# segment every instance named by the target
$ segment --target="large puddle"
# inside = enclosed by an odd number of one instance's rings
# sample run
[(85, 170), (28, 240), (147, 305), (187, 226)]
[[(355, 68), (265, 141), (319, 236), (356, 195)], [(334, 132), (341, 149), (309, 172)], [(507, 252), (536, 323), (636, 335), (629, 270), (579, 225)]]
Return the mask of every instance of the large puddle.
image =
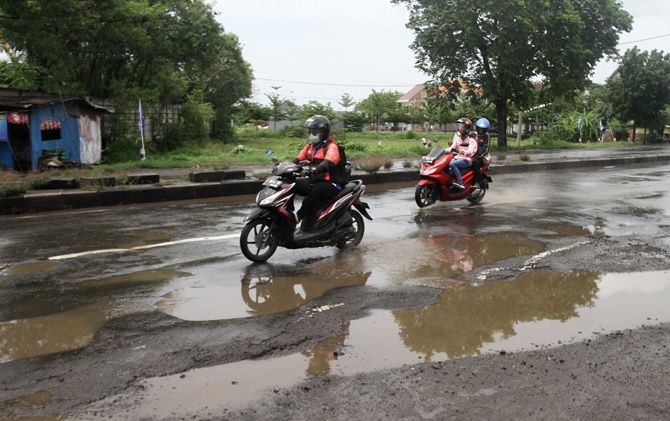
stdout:
[(0, 363), (54, 353), (79, 349), (89, 344), (95, 334), (104, 324), (108, 317), (109, 305), (99, 303), (55, 314), (25, 319), (15, 320), (0, 323)]
[(308, 268), (298, 269), (292, 266), (271, 265), (269, 264), (248, 266), (240, 282), (233, 286), (195, 286), (176, 289), (167, 293), (155, 305), (158, 310), (184, 320), (193, 321), (218, 320), (280, 313), (294, 309), (311, 300), (315, 299), (336, 288), (365, 285), (371, 273), (362, 271), (360, 261), (357, 255), (346, 259), (349, 269), (344, 273), (341, 268), (343, 258), (337, 259), (329, 259), (315, 263)]
[(248, 361), (192, 370), (181, 374), (142, 381), (144, 394), (124, 397), (134, 402), (129, 412), (132, 417), (153, 416), (183, 416), (196, 413), (204, 408), (216, 410), (247, 405), (279, 387), (289, 387), (306, 378), (331, 374), (350, 375), (425, 361), (434, 361), (500, 351), (512, 352), (580, 340), (611, 331), (670, 321), (670, 271), (603, 275), (582, 271), (563, 272), (540, 271), (523, 273), (515, 279), (506, 281), (490, 281), (478, 287), (465, 283), (455, 283), (443, 293), (437, 303), (423, 308), (394, 311), (375, 311), (368, 317), (344, 324), (342, 334), (326, 339), (311, 350), (273, 359)]

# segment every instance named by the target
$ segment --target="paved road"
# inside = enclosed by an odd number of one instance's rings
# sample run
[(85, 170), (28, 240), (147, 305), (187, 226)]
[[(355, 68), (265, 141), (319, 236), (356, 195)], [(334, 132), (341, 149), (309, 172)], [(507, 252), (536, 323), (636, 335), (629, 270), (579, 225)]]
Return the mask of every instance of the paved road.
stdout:
[(0, 416), (84, 414), (160, 417), (218, 414), (251, 405), (265, 393), (291, 387), (308, 378), (319, 379), (387, 369), (423, 361), (442, 361), (505, 350), (513, 352), (587, 340), (611, 331), (670, 321), (670, 235), (670, 166), (545, 173), (499, 177), (480, 206), (446, 202), (420, 211), (413, 202), (413, 186), (366, 194), (375, 221), (369, 223), (363, 243), (356, 249), (339, 252), (335, 249), (279, 250), (267, 265), (252, 265), (239, 254), (236, 237), (250, 208), (249, 198), (168, 204), (0, 218), (0, 407)]

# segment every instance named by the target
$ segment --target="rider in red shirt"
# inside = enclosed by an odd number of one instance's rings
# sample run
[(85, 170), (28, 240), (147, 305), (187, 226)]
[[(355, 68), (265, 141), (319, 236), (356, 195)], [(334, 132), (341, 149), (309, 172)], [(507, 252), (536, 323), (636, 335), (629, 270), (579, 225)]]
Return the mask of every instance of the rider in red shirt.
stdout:
[(309, 177), (297, 179), (295, 189), (298, 194), (305, 196), (301, 208), (297, 213), (298, 220), (302, 220), (301, 231), (310, 231), (315, 221), (316, 213), (319, 207), (337, 195), (342, 188), (344, 183), (339, 178), (336, 169), (340, 162), (340, 156), (338, 148), (330, 135), (331, 124), (327, 117), (320, 115), (315, 115), (306, 120), (304, 127), (308, 129), (309, 142), (296, 157), (292, 162), (297, 163), (308, 160), (310, 166)]

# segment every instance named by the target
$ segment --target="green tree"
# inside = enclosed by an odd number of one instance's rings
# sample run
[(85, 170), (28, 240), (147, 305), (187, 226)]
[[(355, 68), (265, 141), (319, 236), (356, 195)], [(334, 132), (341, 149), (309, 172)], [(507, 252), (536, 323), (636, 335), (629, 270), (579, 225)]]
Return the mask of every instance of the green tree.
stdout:
[(271, 116), (272, 110), (268, 107), (261, 104), (250, 101), (243, 101), (236, 106), (234, 115), (235, 121), (242, 124), (249, 123), (258, 123), (262, 122), (264, 125)]
[(280, 119), (284, 118), (286, 114), (285, 113), (282, 108), (285, 98), (281, 97), (278, 92), (279, 87), (272, 87), (275, 91), (271, 93), (266, 95), (266, 96), (270, 102), (270, 108), (271, 112), (270, 115), (273, 121), (273, 130), (276, 130), (276, 122)]
[(0, 29), (5, 45), (4, 50), (13, 52), (11, 61), (0, 66), (0, 82), (3, 86), (33, 89), (68, 95), (88, 95), (113, 100), (119, 110), (141, 97), (146, 104), (186, 104), (188, 97), (196, 92), (204, 92), (203, 103), (211, 104), (216, 114), (212, 124), (212, 133), (219, 137), (230, 132), (229, 123), (233, 105), (251, 94), (251, 68), (243, 59), (237, 38), (225, 32), (216, 19), (212, 8), (203, 0), (117, 0), (102, 2), (91, 0), (30, 0), (0, 0), (0, 7), (3, 17), (0, 21)]
[(344, 93), (338, 102), (342, 107), (344, 107), (345, 111), (349, 111), (348, 110), (351, 106), (355, 105), (355, 102), (352, 96), (348, 93)]
[(300, 113), (300, 118), (305, 120), (314, 115), (322, 115), (328, 118), (331, 122), (331, 124), (335, 122), (336, 118), (336, 114), (329, 102), (325, 104), (312, 100), (302, 106)]
[(368, 120), (364, 113), (355, 111), (346, 111), (342, 113), (342, 119), (345, 131), (354, 132), (361, 132)]
[(357, 105), (357, 110), (364, 111), (375, 122), (376, 130), (379, 131), (379, 125), (384, 122), (384, 118), (395, 111), (397, 111), (402, 106), (396, 101), (403, 95), (399, 92), (395, 91), (380, 91), (378, 92), (373, 89), (371, 94)]
[(540, 76), (545, 79), (549, 92), (555, 95), (582, 89), (590, 73), (600, 58), (616, 54), (616, 46), (621, 32), (630, 30), (632, 19), (622, 8), (619, 0), (585, 0), (578, 2), (571, 0), (481, 0), (476, 2), (465, 0), (391, 0), (407, 5), (410, 12), (409, 27), (417, 34), (413, 46), (417, 59), (417, 66), (449, 89), (452, 95), (461, 90), (461, 80), (470, 86), (478, 87), (485, 98), (495, 105), (498, 123), (498, 146), (506, 147), (507, 114), (510, 101), (523, 109), (532, 89), (531, 78)]
[(635, 131), (638, 126), (660, 128), (660, 134), (664, 124), (662, 112), (670, 102), (670, 55), (656, 50), (650, 52), (641, 51), (636, 47), (626, 51), (614, 76), (608, 80), (607, 85), (609, 96), (615, 115), (625, 121), (633, 120), (633, 142), (635, 139)]

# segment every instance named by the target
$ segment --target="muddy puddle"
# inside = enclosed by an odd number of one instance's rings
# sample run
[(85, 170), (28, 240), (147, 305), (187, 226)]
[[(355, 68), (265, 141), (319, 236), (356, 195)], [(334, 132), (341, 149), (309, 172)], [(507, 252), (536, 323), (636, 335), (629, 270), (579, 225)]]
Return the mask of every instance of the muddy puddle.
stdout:
[[(445, 290), (437, 303), (423, 308), (394, 311), (375, 310), (367, 317), (346, 323), (341, 334), (326, 339), (310, 350), (278, 358), (254, 361), (248, 361), (192, 370), (178, 375), (149, 379), (142, 382), (144, 393), (122, 397), (131, 401), (130, 415), (134, 417), (151, 416), (178, 416), (196, 413), (203, 408), (220, 412), (223, 408), (242, 407), (279, 388), (294, 385), (307, 378), (329, 375), (350, 375), (425, 361), (435, 361), (501, 351), (513, 352), (562, 344), (594, 337), (611, 331), (670, 321), (670, 271), (605, 275), (584, 271), (561, 272), (539, 271), (523, 273), (513, 280), (488, 282), (478, 287), (465, 283), (455, 283)], [(95, 404), (105, 407), (116, 396)], [(198, 415), (208, 415), (206, 409)]]
[[(184, 320), (193, 321), (219, 320), (273, 314), (292, 310), (337, 288), (366, 285), (371, 272), (362, 270), (359, 255), (342, 256), (317, 262), (304, 269), (288, 266), (264, 264), (260, 265), (248, 265), (240, 282), (230, 286), (196, 286), (175, 289), (167, 293), (154, 305), (158, 310)], [(344, 260), (350, 269), (346, 273), (340, 270)]]
[(104, 324), (108, 317), (110, 306), (106, 303), (99, 303), (59, 313), (25, 319), (12, 320), (0, 323), (0, 363), (1, 363), (82, 348), (89, 344), (95, 334)]
[(50, 261), (36, 261), (32, 262), (28, 262), (12, 265), (6, 268), (2, 272), (8, 275), (13, 276), (28, 274), (46, 270), (51, 268), (55, 266), (58, 262)]

